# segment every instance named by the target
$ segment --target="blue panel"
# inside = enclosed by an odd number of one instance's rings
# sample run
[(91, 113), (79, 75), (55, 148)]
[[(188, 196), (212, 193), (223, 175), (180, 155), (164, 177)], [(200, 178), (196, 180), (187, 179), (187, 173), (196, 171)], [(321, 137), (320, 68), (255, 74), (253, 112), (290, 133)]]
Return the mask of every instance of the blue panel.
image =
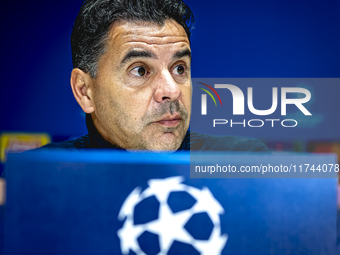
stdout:
[[(239, 254), (246, 255), (254, 253), (266, 255), (273, 254), (332, 254), (335, 248), (336, 232), (336, 198), (335, 193), (336, 183), (334, 179), (190, 179), (189, 162), (183, 164), (183, 157), (189, 158), (189, 154), (176, 155), (172, 154), (161, 154), (157, 164), (150, 164), (150, 158), (154, 158), (154, 154), (136, 154), (130, 153), (122, 154), (93, 152), (93, 161), (89, 160), (87, 153), (83, 154), (84, 163), (80, 160), (82, 153), (54, 153), (56, 160), (52, 160), (52, 156), (47, 160), (43, 160), (44, 154), (34, 153), (12, 154), (7, 166), (7, 175), (8, 187), (6, 229), (7, 233), (7, 254), (121, 254), (120, 232), (128, 221), (131, 213), (124, 214), (127, 204), (133, 205), (132, 201), (140, 201), (153, 195), (161, 202), (161, 212), (158, 221), (163, 224), (167, 214), (184, 219), (177, 213), (173, 214), (167, 203), (167, 196), (161, 197), (168, 188), (170, 177), (180, 176), (184, 179), (183, 184), (176, 184), (179, 179), (171, 178), (170, 192), (183, 189), (200, 199), (209, 198), (209, 193), (213, 196), (202, 210), (208, 213), (217, 208), (218, 218), (214, 220), (214, 213), (209, 216), (214, 223), (214, 230), (220, 236), (229, 235), (222, 254)], [(154, 228), (144, 225), (151, 234), (159, 235), (171, 233), (173, 227), (179, 222), (175, 221), (163, 228)], [(198, 208), (196, 203), (189, 211), (188, 221)], [(137, 200), (126, 200), (135, 192)], [(265, 161), (267, 156), (258, 155), (258, 159)], [(252, 163), (244, 157), (242, 163)], [(114, 158), (126, 159), (115, 163)], [(195, 249), (198, 249), (197, 243), (191, 243)], [(172, 243), (184, 243), (182, 239)], [(167, 164), (170, 158), (174, 164)], [(164, 245), (160, 238), (160, 248)], [(325, 163), (334, 163), (332, 159)], [(287, 160), (288, 156), (281, 158)], [(180, 231), (176, 234), (186, 233)]]

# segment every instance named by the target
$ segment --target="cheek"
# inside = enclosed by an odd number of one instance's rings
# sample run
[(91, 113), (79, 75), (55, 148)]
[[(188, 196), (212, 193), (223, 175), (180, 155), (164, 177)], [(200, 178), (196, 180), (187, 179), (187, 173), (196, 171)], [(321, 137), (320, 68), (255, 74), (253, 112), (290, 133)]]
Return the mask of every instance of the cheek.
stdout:
[[(123, 81), (123, 79), (119, 79), (119, 74), (117, 74), (115, 78), (111, 75), (102, 76), (100, 81), (96, 84), (95, 88), (95, 101), (98, 107), (97, 106), (97, 110), (104, 109), (106, 116), (110, 115), (116, 119), (125, 119), (125, 122), (129, 122), (132, 124), (142, 120), (141, 119), (146, 113), (150, 104), (152, 96), (152, 89), (148, 86), (127, 86)], [(104, 113), (100, 114), (104, 116)]]
[(113, 80), (107, 79), (102, 75), (100, 80), (98, 80), (96, 84), (94, 84), (93, 96), (95, 107), (96, 115), (103, 120), (101, 122), (109, 122), (110, 125), (117, 120), (117, 116), (121, 115), (120, 103), (119, 98), (123, 98), (120, 95), (121, 93), (117, 87), (111, 84), (115, 84)]
[(130, 121), (135, 123), (137, 124), (145, 115), (150, 105), (150, 100), (152, 96), (152, 92), (151, 89), (147, 88), (143, 89), (139, 88), (126, 88), (123, 92), (116, 96), (115, 95), (115, 99), (119, 105), (119, 108), (124, 111), (124, 115), (129, 118), (125, 121)]

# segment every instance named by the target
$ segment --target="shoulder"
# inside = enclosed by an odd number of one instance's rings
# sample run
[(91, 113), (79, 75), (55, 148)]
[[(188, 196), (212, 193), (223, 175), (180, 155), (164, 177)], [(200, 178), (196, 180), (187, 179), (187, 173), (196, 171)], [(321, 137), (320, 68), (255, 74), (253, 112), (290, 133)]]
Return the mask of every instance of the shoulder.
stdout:
[(61, 142), (56, 143), (52, 143), (48, 144), (34, 150), (45, 150), (64, 149), (85, 149), (89, 147), (89, 137), (88, 135), (84, 135), (80, 137), (75, 139)]
[(212, 135), (202, 134), (191, 132), (190, 135), (190, 148), (193, 150), (200, 150), (233, 151), (268, 151), (267, 146), (260, 141), (254, 138), (250, 138), (235, 136), (218, 136)]

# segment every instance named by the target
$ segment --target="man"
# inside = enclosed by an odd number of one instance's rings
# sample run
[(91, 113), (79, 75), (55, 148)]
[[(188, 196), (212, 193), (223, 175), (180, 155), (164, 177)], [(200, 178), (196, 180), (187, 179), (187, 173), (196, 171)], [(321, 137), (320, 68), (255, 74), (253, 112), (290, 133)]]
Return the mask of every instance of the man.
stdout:
[(156, 1), (152, 0), (90, 0), (84, 2), (76, 19), (71, 37), (72, 55), (74, 68), (71, 75), (71, 85), (74, 96), (83, 110), (87, 114), (86, 119), (89, 134), (74, 140), (60, 143), (50, 144), (42, 148), (66, 148), (70, 149), (91, 148), (111, 148), (131, 150), (172, 151), (188, 149), (209, 150), (245, 150), (258, 151), (267, 150), (266, 146), (257, 140), (232, 137), (219, 137), (197, 134), (188, 132), (191, 110), (191, 64), (190, 31), (194, 22), (193, 14), (187, 5), (181, 1), (173, 0)]

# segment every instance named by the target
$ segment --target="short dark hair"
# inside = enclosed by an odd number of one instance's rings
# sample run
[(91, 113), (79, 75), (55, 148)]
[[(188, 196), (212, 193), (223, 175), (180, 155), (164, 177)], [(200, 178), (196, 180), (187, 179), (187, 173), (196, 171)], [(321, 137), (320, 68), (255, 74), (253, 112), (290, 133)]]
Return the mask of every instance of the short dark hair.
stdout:
[(95, 79), (98, 71), (98, 63), (99, 59), (107, 50), (106, 43), (108, 38), (108, 34), (112, 25), (116, 21), (141, 21), (152, 22), (162, 26), (166, 20), (173, 19), (184, 28), (189, 40), (194, 23), (194, 17), (192, 12), (188, 6), (181, 0), (84, 0), (82, 4), (81, 8), (75, 21), (71, 37), (71, 44), (73, 67), (78, 68), (90, 74)]

